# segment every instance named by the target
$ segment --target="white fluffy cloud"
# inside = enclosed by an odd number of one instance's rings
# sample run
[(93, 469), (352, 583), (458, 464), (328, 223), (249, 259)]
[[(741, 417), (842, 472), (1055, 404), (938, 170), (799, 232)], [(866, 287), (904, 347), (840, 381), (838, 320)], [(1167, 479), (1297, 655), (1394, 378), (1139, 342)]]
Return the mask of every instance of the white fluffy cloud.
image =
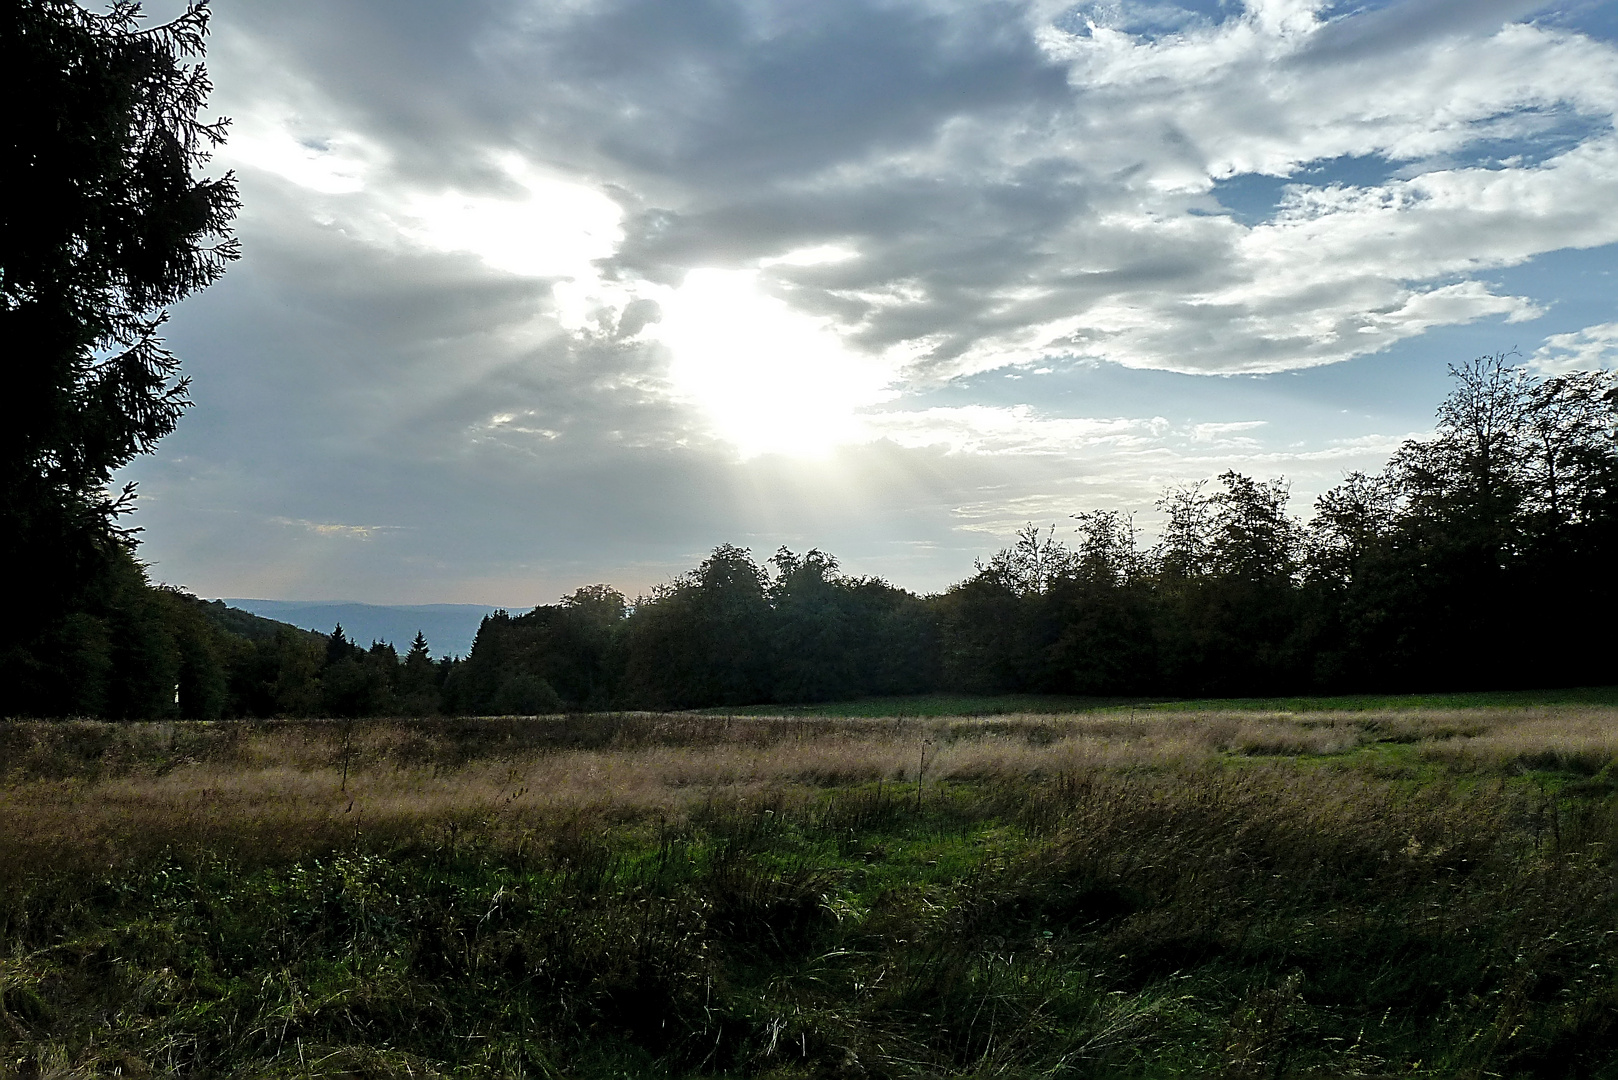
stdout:
[(1577, 331), (1549, 336), (1543, 345), (1535, 351), (1530, 362), (1535, 369), (1547, 375), (1556, 375), (1578, 370), (1600, 370), (1618, 367), (1618, 321), (1585, 327)]
[[(1481, 275), (1560, 248), (1601, 246), (1618, 241), (1618, 218), (1605, 210), (1618, 180), (1618, 144), (1611, 127), (1618, 110), (1618, 55), (1609, 44), (1539, 26), (1479, 23), (1473, 32), (1378, 48), (1364, 35), (1350, 54), (1322, 47), (1356, 19), (1326, 21), (1314, 3), (1251, 3), (1243, 17), (1159, 37), (1133, 35), (1090, 20), (1078, 31), (1040, 28), (1047, 52), (1068, 65), (1075, 101), (987, 159), (997, 164), (1059, 157), (1082, 176), (1088, 198), (1016, 264), (1016, 288), (989, 291), (975, 321), (935, 331), (952, 354), (942, 370), (954, 375), (1066, 350), (1134, 366), (1204, 372), (1277, 371), (1346, 360), (1429, 330), (1487, 317), (1532, 318), (1541, 310), (1531, 298), (1498, 293)], [(1290, 180), (1260, 221), (1242, 222), (1219, 205), (1220, 185), (1256, 176)], [(1374, 183), (1344, 179), (1343, 158), (1386, 173)], [(1537, 137), (1571, 126), (1582, 136), (1569, 145)]]

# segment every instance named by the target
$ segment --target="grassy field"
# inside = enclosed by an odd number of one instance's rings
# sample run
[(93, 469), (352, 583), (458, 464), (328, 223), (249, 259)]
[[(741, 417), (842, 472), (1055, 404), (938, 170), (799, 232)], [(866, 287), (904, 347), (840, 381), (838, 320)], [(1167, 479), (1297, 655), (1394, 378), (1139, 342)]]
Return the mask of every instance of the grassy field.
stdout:
[(1340, 704), (1336, 708), (1124, 707), (900, 717), (629, 714), (530, 719), (185, 724), (5, 723), (0, 737), (0, 1071), (25, 1076), (1025, 1077), (1618, 1076), (1618, 708), (1594, 691), (1583, 697)]
[(942, 693), (877, 698), (799, 706), (768, 705), (698, 710), (704, 715), (806, 716), (881, 718), (888, 717), (959, 717), (1033, 713), (1056, 715), (1117, 710), (1218, 711), (1352, 712), (1573, 705), (1618, 705), (1618, 686), (1548, 690), (1528, 690), (1389, 695), (1228, 699), (1108, 698), (1023, 694), (1001, 695), (973, 695)]

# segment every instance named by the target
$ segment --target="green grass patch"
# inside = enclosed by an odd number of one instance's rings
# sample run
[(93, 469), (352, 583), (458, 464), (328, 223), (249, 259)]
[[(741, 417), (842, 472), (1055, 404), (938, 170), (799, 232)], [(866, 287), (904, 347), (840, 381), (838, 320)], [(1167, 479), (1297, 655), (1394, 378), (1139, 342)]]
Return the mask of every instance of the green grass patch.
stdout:
[(456, 846), (337, 852), (271, 867), (184, 856), (98, 882), (38, 882), (8, 910), (4, 1048), (23, 1071), (70, 1067), (84, 1074), (698, 1076), (1610, 1075), (1617, 1046), (1610, 868), (1567, 816), (1558, 839), (1509, 827), (1534, 808), (1513, 793), (1459, 800), (1431, 787), (1424, 798), (1315, 778), (1335, 813), (1308, 815), (1292, 771), (1244, 769), (1195, 777), (1111, 778), (1006, 791), (961, 784), (923, 794), (906, 785), (844, 790), (795, 809), (740, 804), (708, 809), (677, 828), (605, 823), (523, 858), (464, 837)]

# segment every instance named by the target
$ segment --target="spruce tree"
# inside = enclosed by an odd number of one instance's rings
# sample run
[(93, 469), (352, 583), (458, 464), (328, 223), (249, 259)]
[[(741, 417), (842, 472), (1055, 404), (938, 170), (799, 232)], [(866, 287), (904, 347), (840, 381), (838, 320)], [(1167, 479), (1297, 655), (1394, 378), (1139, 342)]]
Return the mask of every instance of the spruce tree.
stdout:
[(8, 104), (0, 140), (0, 335), (6, 345), (8, 386), (0, 401), (0, 556), (14, 573), (9, 615), (0, 628), (0, 704), (33, 712), (58, 706), (46, 688), (78, 677), (63, 667), (71, 657), (51, 644), (74, 612), (104, 616), (133, 534), (117, 525), (133, 490), (111, 491), (112, 475), (171, 431), (188, 403), (186, 381), (159, 334), (168, 306), (215, 280), (238, 251), (228, 229), (238, 203), (234, 179), (199, 175), (209, 153), (223, 138), (225, 121), (207, 122), (200, 116), (210, 85), (200, 62), (209, 14), (203, 1), (169, 24), (143, 28), (138, 4), (121, 0), (99, 15), (69, 0), (13, 0), (0, 6), (0, 93)]

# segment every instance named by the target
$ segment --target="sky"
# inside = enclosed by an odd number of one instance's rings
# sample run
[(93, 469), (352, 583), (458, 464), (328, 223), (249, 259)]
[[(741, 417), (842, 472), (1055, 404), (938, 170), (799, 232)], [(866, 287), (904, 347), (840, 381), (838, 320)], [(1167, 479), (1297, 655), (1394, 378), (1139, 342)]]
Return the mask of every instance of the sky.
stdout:
[(1322, 0), (815, 0), (345, 0), (214, 1), (210, 108), (233, 122), (212, 167), (239, 177), (241, 258), (220, 281), (177, 306), (167, 330), (196, 401), (176, 432), (119, 478), (138, 480), (142, 552), (155, 578), (210, 596), (532, 607), (597, 581), (634, 595), (693, 566), (717, 544), (831, 551), (845, 569), (927, 593), (961, 580), (1028, 522), (1069, 535), (1074, 512), (1132, 509), (1149, 537), (1160, 492), (1228, 469), (1289, 480), (1300, 517), (1319, 493), (1429, 429), (1452, 363), (1505, 350), (1544, 373), (1618, 364), (1618, 4), (1588, 0), (1412, 0), (1347, 4)]

